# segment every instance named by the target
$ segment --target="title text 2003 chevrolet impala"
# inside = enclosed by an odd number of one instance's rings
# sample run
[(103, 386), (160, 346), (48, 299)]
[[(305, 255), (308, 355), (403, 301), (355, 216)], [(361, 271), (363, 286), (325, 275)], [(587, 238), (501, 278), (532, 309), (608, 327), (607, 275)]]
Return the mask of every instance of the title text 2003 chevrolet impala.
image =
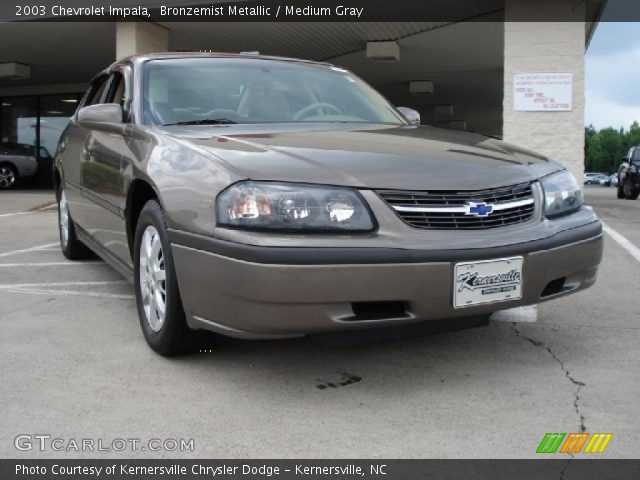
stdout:
[(535, 303), (583, 289), (594, 283), (602, 252), (601, 224), (590, 209), (582, 208), (581, 192), (574, 177), (554, 161), (506, 143), (476, 135), (421, 126), (416, 111), (395, 107), (350, 72), (327, 64), (258, 56), (180, 53), (132, 57), (115, 64), (95, 78), (60, 141), (55, 163), (61, 245), (65, 256), (75, 260), (94, 250), (135, 283), (138, 311), (145, 338), (153, 349), (168, 356), (188, 349), (193, 330), (204, 329), (240, 338), (272, 338), (411, 324), (422, 321), (486, 316), (497, 310)]

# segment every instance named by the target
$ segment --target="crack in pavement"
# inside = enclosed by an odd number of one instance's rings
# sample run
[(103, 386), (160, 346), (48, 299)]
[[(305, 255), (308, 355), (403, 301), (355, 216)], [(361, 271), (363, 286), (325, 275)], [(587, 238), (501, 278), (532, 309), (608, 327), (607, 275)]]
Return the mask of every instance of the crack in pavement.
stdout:
[(546, 350), (559, 365), (565, 375), (576, 388), (574, 395), (574, 400), (573, 404), (575, 411), (579, 418), (580, 428), (581, 433), (586, 431), (585, 418), (581, 411), (579, 406), (580, 396), (580, 391), (586, 384), (575, 379), (570, 372), (565, 366), (563, 361), (546, 345), (542, 342), (534, 339), (522, 334), (516, 327), (516, 323), (512, 322), (512, 329), (517, 337), (526, 340), (535, 346)]
[[(562, 469), (559, 473), (560, 473), (559, 479), (562, 480), (564, 480), (566, 471), (570, 465), (570, 464), (573, 459), (569, 459), (564, 465)], [(572, 456), (573, 458), (573, 453)]]

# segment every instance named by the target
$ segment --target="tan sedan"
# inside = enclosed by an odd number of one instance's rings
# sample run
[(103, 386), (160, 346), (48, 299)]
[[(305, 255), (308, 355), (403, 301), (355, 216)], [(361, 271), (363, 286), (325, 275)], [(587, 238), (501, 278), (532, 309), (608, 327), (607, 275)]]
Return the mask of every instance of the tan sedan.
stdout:
[(82, 258), (92, 249), (134, 283), (141, 326), (150, 347), (166, 356), (194, 348), (192, 331), (202, 329), (241, 338), (276, 338), (387, 327), (402, 328), (443, 319), (484, 318), (498, 310), (537, 303), (581, 290), (593, 284), (602, 254), (602, 230), (593, 211), (582, 207), (581, 191), (574, 177), (553, 160), (504, 142), (472, 134), (421, 126), (417, 112), (395, 107), (351, 72), (331, 65), (290, 59), (228, 54), (180, 53), (132, 57), (116, 63), (95, 78), (61, 139), (55, 161), (61, 247), (68, 259)]

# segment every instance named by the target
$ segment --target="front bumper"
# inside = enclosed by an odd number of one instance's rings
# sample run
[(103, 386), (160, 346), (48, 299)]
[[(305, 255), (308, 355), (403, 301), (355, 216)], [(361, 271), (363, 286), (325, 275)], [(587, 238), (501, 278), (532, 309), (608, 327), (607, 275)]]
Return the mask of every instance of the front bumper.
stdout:
[[(279, 338), (335, 331), (394, 326), (424, 321), (487, 315), (494, 311), (538, 303), (587, 288), (594, 283), (603, 248), (602, 226), (598, 220), (543, 239), (498, 247), (457, 250), (417, 250), (378, 248), (309, 248), (252, 246), (170, 230), (172, 249), (181, 295), (189, 326), (196, 329), (205, 329), (240, 338)], [(524, 256), (522, 298), (518, 300), (460, 308), (453, 308), (453, 269), (456, 262), (485, 260), (515, 256)]]

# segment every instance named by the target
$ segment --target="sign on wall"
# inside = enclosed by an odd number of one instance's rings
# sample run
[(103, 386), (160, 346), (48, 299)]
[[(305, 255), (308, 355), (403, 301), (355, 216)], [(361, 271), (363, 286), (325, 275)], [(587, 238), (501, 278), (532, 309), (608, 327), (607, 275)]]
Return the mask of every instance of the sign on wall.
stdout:
[(572, 111), (572, 73), (551, 72), (547, 73), (539, 72), (534, 72), (530, 73), (518, 73), (514, 74), (514, 111)]

